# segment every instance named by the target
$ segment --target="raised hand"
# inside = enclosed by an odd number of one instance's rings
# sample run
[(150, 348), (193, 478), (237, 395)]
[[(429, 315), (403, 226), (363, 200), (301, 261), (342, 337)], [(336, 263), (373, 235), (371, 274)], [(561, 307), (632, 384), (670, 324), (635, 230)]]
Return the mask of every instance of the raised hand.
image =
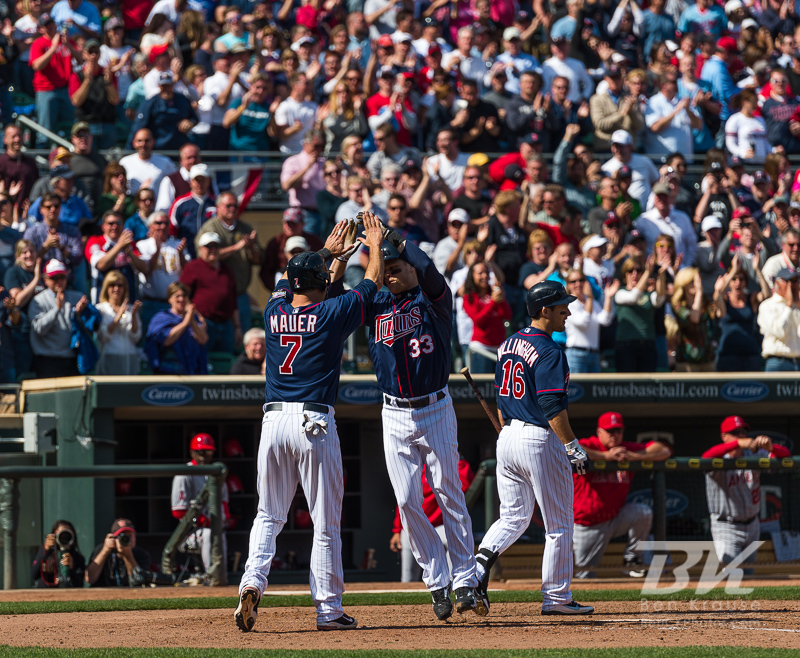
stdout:
[(383, 243), (384, 233), (384, 229), (383, 225), (376, 215), (368, 211), (363, 213), (364, 237), (357, 240), (371, 249), (380, 249)]
[(83, 312), (86, 309), (88, 302), (87, 298), (84, 294), (76, 304), (74, 308), (75, 312), (79, 314)]

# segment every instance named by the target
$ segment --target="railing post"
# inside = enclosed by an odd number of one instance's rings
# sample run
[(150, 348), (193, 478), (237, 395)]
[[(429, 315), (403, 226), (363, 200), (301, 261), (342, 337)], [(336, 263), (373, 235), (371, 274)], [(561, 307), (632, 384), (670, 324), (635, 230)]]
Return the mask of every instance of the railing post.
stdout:
[(652, 483), (653, 507), (653, 519), (652, 528), (653, 536), (655, 541), (666, 541), (666, 473), (663, 471), (654, 471)]
[[(227, 584), (227, 567), (224, 558), (222, 527), (222, 488), (227, 470), (221, 474), (208, 477), (209, 491), (209, 508), (211, 528), (211, 565), (209, 570), (210, 584), (214, 586), (223, 586)], [(216, 463), (218, 465), (224, 468), (224, 464)]]
[(17, 576), (16, 572), (17, 554), (17, 534), (19, 518), (19, 484), (17, 479), (5, 478), (0, 480), (0, 525), (3, 531), (4, 549), (4, 590), (17, 589)]

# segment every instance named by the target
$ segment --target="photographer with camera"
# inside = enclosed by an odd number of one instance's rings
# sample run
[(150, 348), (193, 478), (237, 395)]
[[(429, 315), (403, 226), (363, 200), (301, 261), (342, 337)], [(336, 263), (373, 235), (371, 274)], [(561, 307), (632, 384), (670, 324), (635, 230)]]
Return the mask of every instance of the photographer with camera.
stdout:
[(84, 579), (90, 586), (101, 587), (127, 586), (136, 587), (145, 583), (145, 576), (149, 574), (150, 557), (148, 552), (136, 546), (136, 531), (130, 520), (121, 518), (114, 521), (103, 543), (93, 549)]
[(43, 546), (39, 550), (33, 563), (31, 572), (35, 588), (56, 587), (83, 587), (85, 567), (85, 558), (79, 551), (76, 532), (72, 523), (64, 520), (58, 520), (53, 525), (50, 532), (46, 537)]

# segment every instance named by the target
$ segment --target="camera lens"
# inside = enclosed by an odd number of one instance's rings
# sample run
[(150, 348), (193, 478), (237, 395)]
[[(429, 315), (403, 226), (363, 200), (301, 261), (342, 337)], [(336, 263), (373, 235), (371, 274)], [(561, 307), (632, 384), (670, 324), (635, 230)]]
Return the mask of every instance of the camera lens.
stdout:
[(124, 547), (130, 545), (131, 541), (131, 535), (127, 533), (122, 533), (118, 538), (120, 545)]
[(74, 535), (71, 531), (67, 529), (63, 529), (57, 534), (56, 538), (56, 542), (62, 551), (72, 547), (74, 543)]

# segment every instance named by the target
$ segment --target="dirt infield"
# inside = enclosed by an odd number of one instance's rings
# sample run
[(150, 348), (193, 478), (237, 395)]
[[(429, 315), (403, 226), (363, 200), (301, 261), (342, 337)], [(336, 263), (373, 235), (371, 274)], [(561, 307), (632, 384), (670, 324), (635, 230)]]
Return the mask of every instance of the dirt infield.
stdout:
[[(171, 610), (0, 616), (4, 644), (64, 648), (91, 647), (156, 647), (308, 649), (478, 649), (725, 645), (800, 649), (800, 601), (740, 601), (598, 602), (595, 615), (581, 618), (541, 617), (539, 604), (501, 603), (492, 606), (489, 618), (455, 615), (450, 622), (437, 622), (429, 605), (349, 606), (347, 612), (359, 620), (359, 629), (351, 632), (323, 633), (316, 631), (313, 607), (262, 608), (254, 632), (245, 635), (236, 629), (232, 616), (237, 590), (230, 588), (164, 588), (145, 590), (20, 591), (0, 593), (0, 600), (60, 600), (120, 598), (162, 598), (174, 596), (232, 596), (230, 610)], [(348, 586), (348, 591), (419, 589), (418, 585), (368, 584)], [(503, 589), (538, 589), (538, 583), (514, 581), (497, 585)], [(280, 587), (280, 591), (308, 591), (303, 586)], [(760, 584), (776, 585), (776, 581), (749, 581), (748, 586)], [(631, 586), (629, 582), (604, 584), (609, 587)], [(575, 589), (578, 601), (590, 603), (579, 596), (580, 583)], [(604, 585), (593, 580), (591, 587), (596, 590)]]

